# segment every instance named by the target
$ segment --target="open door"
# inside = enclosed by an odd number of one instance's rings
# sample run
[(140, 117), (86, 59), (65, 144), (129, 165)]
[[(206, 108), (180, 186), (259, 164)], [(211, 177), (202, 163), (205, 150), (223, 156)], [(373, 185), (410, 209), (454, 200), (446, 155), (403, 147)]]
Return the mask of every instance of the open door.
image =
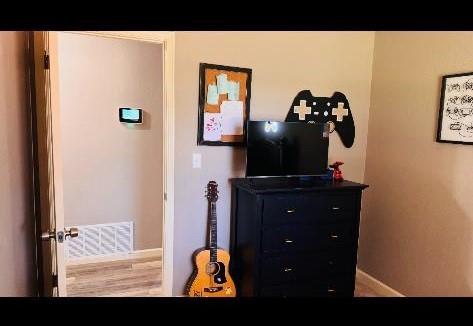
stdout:
[(54, 153), (54, 148), (59, 148), (60, 142), (60, 132), (56, 132), (59, 127), (57, 76), (52, 75), (51, 71), (58, 71), (50, 67), (57, 64), (55, 53), (56, 45), (55, 33), (47, 32), (31, 32), (29, 39), (30, 49), (34, 63), (34, 85), (32, 89), (34, 106), (33, 121), (33, 128), (35, 147), (35, 154), (36, 186), (38, 205), (37, 219), (38, 256), (41, 288), (39, 292), (41, 296), (66, 296), (66, 278), (64, 264), (64, 256), (63, 243), (69, 237), (77, 236), (76, 230), (64, 230), (63, 202), (62, 198), (61, 161), (58, 157), (59, 153)]
[[(63, 164), (61, 148), (61, 120), (59, 80), (58, 32), (30, 32), (28, 42), (30, 53), (30, 85), (31, 101), (33, 105), (32, 124), (34, 148), (35, 174), (36, 216), (37, 254), (40, 287), (39, 296), (68, 296), (66, 278), (71, 283), (71, 279), (66, 277), (66, 249), (67, 241), (78, 236), (78, 230), (72, 227), (65, 230), (63, 179)], [(164, 163), (163, 167), (164, 201), (163, 205), (162, 250), (162, 295), (171, 297), (173, 281), (173, 242), (174, 190), (173, 186), (174, 172), (174, 34), (170, 32), (82, 32), (87, 35), (123, 39), (162, 44), (164, 52), (163, 59), (163, 127), (162, 134)], [(147, 261), (139, 267), (151, 265)]]

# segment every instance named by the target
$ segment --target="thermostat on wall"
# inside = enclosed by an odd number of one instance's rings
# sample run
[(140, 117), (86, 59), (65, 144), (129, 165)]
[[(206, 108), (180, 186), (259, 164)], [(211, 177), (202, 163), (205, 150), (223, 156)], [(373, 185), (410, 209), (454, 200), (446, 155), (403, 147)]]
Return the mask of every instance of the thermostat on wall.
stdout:
[(119, 121), (125, 123), (131, 123), (138, 124), (143, 122), (142, 109), (138, 108), (119, 108)]

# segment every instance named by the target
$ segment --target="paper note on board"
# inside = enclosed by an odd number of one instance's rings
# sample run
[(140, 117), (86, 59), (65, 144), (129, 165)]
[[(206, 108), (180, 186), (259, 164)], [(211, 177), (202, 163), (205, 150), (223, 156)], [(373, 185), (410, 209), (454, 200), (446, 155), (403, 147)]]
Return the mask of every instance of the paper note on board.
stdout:
[(222, 129), (221, 119), (222, 117), (220, 113), (204, 113), (203, 139), (207, 141), (221, 141)]
[(243, 135), (243, 101), (223, 101), (220, 107), (220, 111), (222, 124), (222, 135)]
[(217, 85), (213, 84), (209, 84), (208, 86), (207, 97), (207, 104), (212, 105), (218, 105), (219, 96), (218, 91), (218, 89)]
[(240, 90), (239, 86), (239, 82), (235, 81), (229, 81), (227, 82), (228, 96), (228, 100), (233, 101), (239, 101), (239, 90)]
[(226, 73), (222, 73), (216, 76), (217, 80), (218, 93), (221, 94), (227, 94), (228, 90), (227, 86), (228, 82)]

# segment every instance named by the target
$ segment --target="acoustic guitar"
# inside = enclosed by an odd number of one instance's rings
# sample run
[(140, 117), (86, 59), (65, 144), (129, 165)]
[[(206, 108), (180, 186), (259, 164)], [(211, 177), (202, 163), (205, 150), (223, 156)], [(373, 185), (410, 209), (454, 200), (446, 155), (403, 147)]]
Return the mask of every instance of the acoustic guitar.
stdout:
[(229, 265), (230, 257), (229, 253), (217, 247), (217, 224), (216, 203), (218, 196), (217, 183), (214, 181), (210, 181), (207, 186), (206, 195), (209, 205), (209, 216), (208, 220), (209, 228), (209, 232), (207, 236), (208, 243), (207, 248), (199, 249), (193, 254), (194, 270), (188, 282), (186, 289), (186, 295), (193, 297), (236, 297), (236, 292), (235, 285), (229, 273)]

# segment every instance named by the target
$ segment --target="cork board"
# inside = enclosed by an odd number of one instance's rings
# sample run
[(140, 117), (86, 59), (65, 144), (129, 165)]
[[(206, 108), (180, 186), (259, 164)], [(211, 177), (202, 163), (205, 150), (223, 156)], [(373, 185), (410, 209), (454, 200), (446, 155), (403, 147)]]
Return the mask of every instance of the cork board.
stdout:
[(246, 141), (246, 123), (249, 119), (251, 91), (251, 78), (252, 70), (247, 68), (234, 67), (202, 63), (201, 62), (199, 74), (199, 103), (198, 136), (198, 145), (237, 146), (245, 145)]

